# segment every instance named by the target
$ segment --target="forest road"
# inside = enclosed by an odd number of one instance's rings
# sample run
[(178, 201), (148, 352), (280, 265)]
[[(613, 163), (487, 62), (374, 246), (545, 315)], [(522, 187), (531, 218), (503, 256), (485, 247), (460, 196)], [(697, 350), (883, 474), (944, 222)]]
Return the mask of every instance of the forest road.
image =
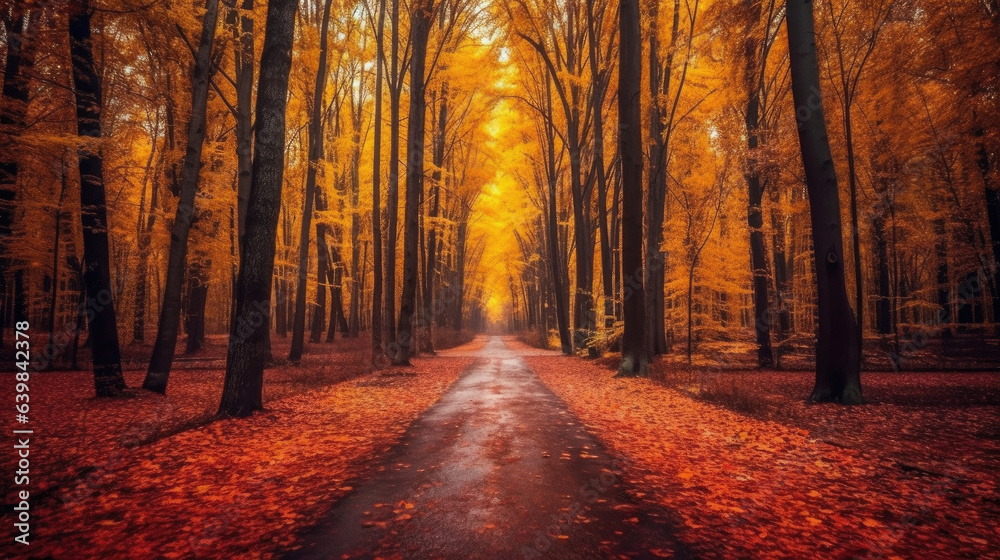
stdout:
[(625, 491), (629, 482), (620, 477), (621, 460), (610, 455), (502, 338), (493, 336), (479, 353), (479, 359), (450, 387), (440, 400), (413, 423), (401, 442), (362, 480), (302, 537), (301, 548), (286, 555), (288, 559), (402, 558), (407, 559), (480, 559), (539, 558), (566, 559), (691, 557), (675, 539), (668, 513), (638, 506)]

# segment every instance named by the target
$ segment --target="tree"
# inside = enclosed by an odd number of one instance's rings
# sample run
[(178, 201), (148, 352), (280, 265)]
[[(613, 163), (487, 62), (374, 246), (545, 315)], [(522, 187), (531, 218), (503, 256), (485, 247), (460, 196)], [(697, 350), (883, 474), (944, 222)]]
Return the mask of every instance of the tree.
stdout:
[(196, 213), (195, 200), (198, 187), (202, 150), (205, 138), (208, 94), (212, 70), (212, 53), (218, 13), (218, 0), (206, 0), (206, 11), (203, 19), (201, 35), (193, 69), (191, 117), (188, 126), (188, 137), (184, 160), (178, 205), (171, 235), (168, 265), (157, 335), (143, 388), (158, 393), (165, 393), (178, 335), (181, 309), (181, 297), (187, 260), (189, 234)]
[(308, 272), (309, 243), (316, 190), (317, 167), (323, 154), (323, 131), (324, 91), (327, 79), (328, 33), (332, 0), (325, 0), (320, 35), (319, 58), (313, 96), (312, 113), (309, 124), (309, 147), (307, 177), (305, 186), (304, 207), (301, 223), (297, 282), (293, 331), (289, 360), (295, 362), (301, 359), (304, 343), (305, 330), (306, 288)]
[(419, 212), (424, 170), (424, 140), (426, 111), (425, 90), (425, 68), (428, 40), (435, 0), (416, 1), (411, 10), (411, 21), (410, 40), (412, 51), (410, 62), (410, 102), (408, 122), (406, 189), (404, 221), (404, 249), (403, 280), (397, 336), (391, 362), (395, 365), (408, 365), (413, 341), (413, 323), (416, 311), (416, 295), (418, 274)]
[[(0, 109), (0, 125), (11, 138), (15, 138), (24, 130), (29, 92), (28, 88), (36, 47), (33, 37), (38, 27), (41, 10), (28, 10), (27, 2), (21, 2), (12, 9), (14, 17), (3, 21), (8, 34), (6, 60)], [(7, 294), (7, 275), (15, 261), (7, 242), (12, 232), (15, 211), (16, 189), (19, 168), (17, 158), (13, 150), (4, 145), (4, 153), (0, 161), (0, 244), (0, 300), (4, 302), (0, 306), (0, 348), (3, 348), (3, 332), (8, 323), (8, 314), (16, 322), (27, 317), (27, 307), (25, 299), (23, 267), (19, 267), (14, 274), (14, 292), (12, 313), (8, 313)]]
[(79, 156), (81, 215), (84, 249), (84, 279), (87, 291), (87, 314), (92, 316), (88, 324), (97, 397), (111, 397), (120, 395), (127, 388), (122, 372), (117, 322), (110, 273), (107, 212), (102, 153), (100, 145), (102, 138), (101, 125), (102, 93), (100, 76), (95, 69), (91, 38), (91, 9), (87, 0), (72, 2), (69, 18), (70, 49), (74, 92), (76, 102), (77, 134), (87, 141), (80, 149)]
[[(650, 339), (650, 351), (655, 354), (666, 353), (666, 336), (664, 290), (666, 261), (663, 249), (663, 225), (667, 201), (666, 195), (671, 139), (682, 116), (678, 116), (678, 108), (687, 81), (700, 2), (686, 0), (685, 7), (688, 17), (688, 31), (685, 38), (680, 35), (681, 10), (680, 0), (674, 0), (670, 41), (665, 49), (661, 48), (659, 37), (659, 2), (651, 2), (648, 52), (650, 72), (650, 112), (649, 121), (651, 142), (648, 178), (649, 188), (646, 200), (646, 246), (645, 291), (647, 314), (647, 335)], [(672, 98), (671, 93), (677, 55), (681, 39), (686, 43), (685, 54)]]
[(384, 24), (386, 7), (385, 0), (378, 0), (379, 10), (376, 31), (377, 54), (376, 59), (376, 82), (375, 95), (373, 173), (372, 180), (372, 214), (373, 260), (372, 309), (371, 322), (372, 348), (372, 361), (380, 360), (384, 356), (382, 304), (383, 294), (383, 240), (381, 219), (381, 156), (383, 87), (384, 47)]
[(845, 282), (842, 229), (837, 179), (827, 135), (820, 90), (812, 2), (805, 0), (786, 0), (786, 23), (788, 35), (793, 96), (800, 147), (809, 196), (817, 290), (818, 326), (816, 349), (816, 383), (809, 400), (817, 402), (831, 401), (846, 404), (862, 403), (858, 354), (857, 327), (848, 299)]
[(263, 46), (260, 65), (269, 71), (261, 73), (258, 85), (253, 167), (245, 230), (246, 243), (242, 251), (237, 283), (235, 319), (231, 325), (225, 378), (219, 413), (226, 416), (247, 416), (262, 408), (263, 371), (265, 361), (263, 341), (267, 336), (267, 320), (270, 313), (271, 284), (273, 276), (276, 238), (284, 171), (285, 135), (285, 119), (291, 58), (295, 27), (296, 0), (271, 0), (268, 5)]
[[(638, 0), (620, 0), (620, 33), (618, 101), (619, 105), (619, 146), (622, 183), (622, 242), (625, 247), (642, 247), (642, 152), (641, 117), (641, 39)], [(627, 286), (623, 299), (624, 334), (622, 341), (622, 359), (618, 375), (648, 375), (648, 351), (645, 331), (645, 308), (642, 254), (637, 250), (623, 250), (622, 273)]]

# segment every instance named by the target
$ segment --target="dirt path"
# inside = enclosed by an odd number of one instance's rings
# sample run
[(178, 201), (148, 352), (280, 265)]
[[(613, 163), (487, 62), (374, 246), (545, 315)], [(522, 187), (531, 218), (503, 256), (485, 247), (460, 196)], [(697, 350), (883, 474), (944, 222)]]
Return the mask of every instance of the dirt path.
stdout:
[(449, 559), (556, 558), (562, 559), (686, 557), (690, 555), (676, 543), (666, 512), (651, 512), (636, 505), (625, 492), (628, 482), (619, 478), (621, 460), (610, 455), (502, 339), (493, 337), (480, 352), (480, 357), (430, 410), (414, 423), (398, 447), (304, 536), (301, 547), (286, 558), (445, 558)]

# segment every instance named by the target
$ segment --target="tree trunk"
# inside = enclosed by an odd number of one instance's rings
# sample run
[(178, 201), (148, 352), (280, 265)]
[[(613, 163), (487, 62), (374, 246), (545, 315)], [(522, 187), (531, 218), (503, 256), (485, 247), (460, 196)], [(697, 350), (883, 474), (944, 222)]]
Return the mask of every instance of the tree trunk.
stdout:
[[(558, 210), (556, 192), (558, 177), (556, 172), (555, 151), (555, 135), (551, 119), (546, 119), (546, 146), (547, 150), (546, 165), (546, 171), (548, 186), (548, 234), (551, 271), (556, 305), (557, 322), (562, 352), (570, 356), (573, 352), (573, 342), (570, 334), (568, 300), (568, 289), (565, 285), (561, 264), (567, 261), (561, 254), (559, 246)], [(552, 116), (551, 91), (551, 77), (547, 77), (546, 82), (548, 114)]]
[(768, 298), (768, 280), (764, 241), (762, 206), (762, 199), (764, 188), (760, 180), (755, 153), (758, 143), (757, 131), (759, 124), (760, 92), (755, 86), (751, 92), (746, 115), (746, 122), (749, 155), (747, 179), (748, 191), (748, 224), (750, 232), (751, 266), (753, 277), (754, 323), (757, 346), (757, 359), (758, 367), (765, 368), (774, 364), (770, 338), (770, 326), (771, 322)]
[(857, 327), (848, 299), (845, 281), (842, 230), (836, 174), (831, 155), (822, 107), (812, 5), (810, 0), (786, 0), (786, 23), (788, 32), (792, 86), (801, 152), (806, 175), (812, 227), (817, 288), (818, 324), (816, 355), (816, 383), (810, 401), (834, 401), (849, 405), (862, 402), (858, 354)]
[[(155, 225), (156, 214), (155, 210), (158, 204), (158, 177), (154, 176), (152, 182), (152, 190), (148, 210), (145, 209), (146, 189), (151, 175), (157, 175), (159, 171), (159, 164), (155, 171), (151, 168), (156, 150), (156, 139), (159, 128), (159, 115), (154, 128), (154, 133), (151, 139), (151, 150), (143, 183), (142, 195), (140, 200), (139, 219), (137, 226), (137, 254), (139, 261), (136, 274), (137, 282), (133, 302), (133, 342), (140, 342), (144, 341), (147, 298), (147, 289), (149, 262), (152, 232)], [(161, 163), (164, 156), (161, 151)]]
[[(992, 260), (992, 270), (986, 271), (990, 284), (993, 313), (993, 321), (1000, 329), (1000, 191), (995, 186), (990, 184), (990, 174), (993, 167), (985, 145), (981, 143), (978, 147), (977, 154), (977, 165), (980, 170), (984, 185), (986, 202), (987, 217), (990, 233), (990, 245)], [(982, 134), (982, 131), (977, 131), (977, 135)]]
[(422, 350), (429, 353), (434, 354), (433, 339), (434, 322), (436, 322), (434, 289), (436, 284), (436, 268), (438, 241), (436, 223), (440, 210), (442, 171), (444, 165), (445, 145), (445, 140), (447, 128), (448, 108), (447, 98), (448, 92), (448, 84), (443, 83), (440, 94), (441, 98), (438, 117), (437, 130), (434, 136), (435, 142), (433, 148), (433, 164), (434, 168), (429, 195), (430, 199), (430, 205), (425, 226), (427, 233), (427, 256), (425, 268), (423, 305), (425, 322), (425, 334), (426, 342)]
[(430, 25), (435, 0), (424, 0), (416, 3), (411, 12), (411, 16), (410, 103), (408, 123), (408, 143), (405, 210), (403, 285), (397, 334), (392, 354), (393, 365), (408, 365), (413, 339), (413, 322), (416, 311), (416, 297), (418, 270), (419, 216), (424, 167), (424, 142), (426, 106), (425, 97), (425, 63)]
[(465, 295), (465, 288), (464, 284), (465, 274), (465, 262), (467, 235), (467, 218), (463, 216), (457, 228), (456, 241), (457, 246), (456, 253), (456, 261), (457, 277), (456, 288), (455, 315), (453, 321), (453, 325), (456, 330), (461, 332), (463, 328), (463, 310)]
[[(26, 11), (26, 1), (15, 7), (21, 13), (15, 13), (13, 29), (7, 29), (8, 39), (2, 93), (3, 101), (0, 105), (0, 126), (9, 131), (14, 141), (24, 128), (29, 92), (30, 70), (33, 66), (36, 47), (35, 35), (42, 10)], [(18, 162), (12, 151), (5, 151), (11, 157), (0, 162), (0, 243), (12, 234), (17, 188)], [(4, 347), (3, 336), (5, 326), (27, 319), (27, 308), (23, 286), (23, 272), (19, 270), (14, 275), (12, 305), (4, 303), (11, 313), (0, 316), (0, 348)], [(15, 261), (5, 245), (0, 245), (0, 297), (6, 298), (8, 292), (7, 275)], [(23, 30), (19, 35), (13, 30)]]
[(305, 328), (306, 295), (308, 274), (309, 241), (312, 224), (316, 186), (317, 169), (323, 153), (323, 141), (322, 118), (324, 106), (323, 97), (326, 82), (327, 68), (328, 32), (332, 0), (326, 0), (321, 27), (319, 58), (315, 83), (311, 118), (309, 125), (309, 162), (306, 179), (304, 208), (301, 222), (297, 282), (292, 338), (289, 360), (295, 363), (301, 359), (304, 344)]
[(180, 188), (180, 196), (171, 235), (166, 282), (163, 297), (157, 335), (143, 388), (158, 393), (165, 393), (178, 335), (181, 309), (181, 299), (188, 248), (188, 239), (195, 212), (195, 202), (201, 165), (201, 156), (206, 130), (206, 115), (209, 85), (212, 71), (212, 52), (218, 13), (218, 0), (206, 0), (206, 10), (192, 77), (192, 102), (187, 144)]
[[(622, 214), (622, 243), (624, 247), (641, 248), (642, 244), (642, 148), (641, 115), (641, 61), (642, 53), (639, 8), (638, 0), (621, 0), (620, 7), (619, 99), (619, 147), (623, 193)], [(642, 253), (638, 250), (624, 250), (622, 260), (625, 291), (623, 298), (624, 332), (622, 342), (622, 360), (618, 375), (648, 375), (648, 349), (644, 329), (646, 325)]]
[[(325, 236), (325, 224), (317, 223), (315, 227), (317, 239), (316, 243), (317, 251), (317, 281), (316, 300), (312, 319), (310, 342), (319, 343), (322, 338), (322, 333), (326, 324), (326, 300), (328, 279), (327, 272), (329, 268), (328, 255), (328, 249)], [(327, 210), (326, 198), (323, 188), (319, 186), (316, 202), (317, 211), (321, 212)], [(331, 328), (331, 335), (334, 330)]]
[(331, 263), (332, 269), (328, 270), (327, 276), (333, 278), (331, 286), (331, 295), (330, 326), (328, 332), (328, 342), (333, 340), (333, 333), (335, 326), (345, 336), (349, 334), (349, 326), (343, 310), (343, 291), (342, 287), (343, 275), (343, 262), (338, 251), (332, 247), (328, 245), (332, 255), (327, 260)]
[(81, 181), (81, 215), (84, 249), (84, 279), (87, 291), (87, 311), (89, 318), (89, 339), (91, 348), (96, 393), (98, 397), (111, 397), (119, 395), (127, 388), (122, 372), (117, 322), (111, 284), (106, 200), (101, 149), (101, 125), (102, 95), (100, 75), (95, 71), (91, 37), (91, 10), (87, 0), (81, 0), (72, 4), (69, 19), (70, 50), (75, 95), (78, 135), (86, 139), (88, 144), (79, 151), (79, 169)]
[(882, 212), (873, 218), (873, 233), (875, 244), (875, 255), (878, 278), (879, 296), (876, 306), (876, 325), (879, 334), (886, 335), (891, 333), (892, 326), (890, 308), (890, 293), (889, 288), (890, 282), (888, 256), (888, 251), (885, 226), (886, 216)]
[(399, 67), (399, 0), (392, 0), (391, 32), (392, 54), (391, 60), (390, 107), (390, 151), (388, 177), (387, 208), (387, 223), (385, 265), (384, 316), (384, 324), (386, 331), (385, 343), (387, 347), (387, 353), (393, 358), (387, 346), (397, 344), (395, 291), (396, 271), (397, 228), (399, 197), (399, 150), (400, 102), (403, 82), (402, 73)]
[(351, 300), (349, 308), (349, 319), (350, 337), (355, 338), (359, 336), (360, 324), (360, 244), (359, 240), (360, 228), (360, 217), (358, 213), (360, 194), (361, 135), (361, 130), (364, 106), (363, 97), (359, 91), (357, 107), (352, 113), (353, 129), (351, 165), (351, 248)]
[(857, 331), (858, 364), (857, 368), (860, 372), (863, 356), (864, 310), (863, 280), (858, 219), (857, 188), (857, 181), (854, 157), (853, 134), (851, 115), (851, 108), (853, 104), (850, 91), (845, 89), (844, 124), (848, 164), (852, 247), (854, 266), (855, 300), (855, 307)]
[[(665, 209), (667, 163), (666, 159), (670, 132), (669, 115), (660, 98), (669, 95), (676, 44), (679, 33), (680, 13), (680, 1), (674, 0), (673, 17), (670, 40), (665, 61), (661, 64), (659, 50), (658, 25), (659, 11), (657, 2), (651, 3), (650, 16), (649, 46), (648, 50), (650, 75), (649, 83), (651, 99), (650, 116), (649, 120), (651, 143), (650, 151), (649, 190), (646, 200), (646, 245), (645, 304), (648, 311), (646, 333), (650, 351), (654, 354), (666, 353), (666, 345), (664, 291), (665, 267), (664, 254), (661, 250), (663, 225)], [(634, 271), (626, 269), (624, 273), (626, 283)]]
[(227, 367), (219, 413), (226, 416), (247, 416), (262, 408), (264, 356), (274, 263), (276, 230), (280, 209), (284, 167), (285, 119), (297, 3), (293, 0), (269, 0), (264, 41), (260, 65), (267, 69), (258, 82), (254, 155), (251, 185), (246, 218), (246, 250), (242, 253), (238, 280), (236, 320), (232, 326), (227, 358)]
[(240, 17), (240, 27), (238, 31), (234, 24), (233, 32), (239, 39), (235, 54), (236, 94), (236, 102), (237, 182), (237, 203), (239, 250), (242, 252), (244, 245), (245, 225), (252, 169), (252, 105), (254, 66), (254, 46), (252, 13), (254, 8), (254, 0), (244, 0), (242, 6), (243, 13)]
[(382, 315), (383, 281), (383, 240), (380, 208), (381, 202), (381, 153), (382, 131), (382, 104), (383, 88), (385, 0), (379, 0), (378, 27), (376, 31), (376, 39), (378, 51), (376, 58), (376, 82), (374, 118), (373, 174), (372, 179), (372, 220), (373, 254), (372, 312), (371, 319), (372, 351), (372, 363), (380, 362), (384, 355), (383, 344), (383, 319)]
[(606, 83), (606, 72), (600, 69), (597, 34), (595, 27), (594, 0), (587, 0), (590, 71), (593, 80), (591, 104), (594, 123), (594, 161), (598, 191), (598, 226), (600, 239), (602, 283), (604, 303), (604, 327), (610, 329), (614, 324), (614, 298), (612, 272), (611, 245), (608, 228), (607, 185), (604, 163), (604, 129), (603, 114)]

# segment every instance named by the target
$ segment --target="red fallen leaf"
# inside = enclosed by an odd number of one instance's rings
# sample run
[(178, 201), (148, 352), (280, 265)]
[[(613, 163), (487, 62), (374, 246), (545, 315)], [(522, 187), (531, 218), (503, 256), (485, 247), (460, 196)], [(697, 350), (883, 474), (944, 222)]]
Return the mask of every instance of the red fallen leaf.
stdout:
[[(996, 462), (992, 447), (972, 434), (990, 432), (996, 410), (988, 407), (949, 408), (948, 416), (915, 405), (844, 408), (832, 405), (805, 406), (801, 396), (809, 394), (813, 380), (807, 373), (723, 372), (724, 379), (781, 410), (782, 423), (762, 421), (687, 396), (673, 388), (649, 379), (617, 379), (599, 363), (568, 357), (535, 354), (524, 360), (611, 451), (630, 459), (625, 475), (635, 486), (626, 490), (640, 503), (670, 509), (682, 518), (678, 536), (695, 554), (710, 557), (755, 556), (794, 559), (804, 556), (801, 545), (806, 539), (827, 553), (835, 549), (880, 550), (901, 557), (923, 557), (930, 550), (943, 557), (993, 557), (999, 552), (1000, 519), (993, 510), (977, 505), (1000, 498), (995, 480)], [(995, 374), (919, 374), (904, 379), (895, 374), (866, 373), (866, 383), (878, 394), (889, 395), (902, 383), (910, 392), (919, 381), (922, 392), (995, 391)], [(945, 476), (917, 476), (897, 465), (901, 463)], [(696, 473), (697, 485), (689, 485)]]

